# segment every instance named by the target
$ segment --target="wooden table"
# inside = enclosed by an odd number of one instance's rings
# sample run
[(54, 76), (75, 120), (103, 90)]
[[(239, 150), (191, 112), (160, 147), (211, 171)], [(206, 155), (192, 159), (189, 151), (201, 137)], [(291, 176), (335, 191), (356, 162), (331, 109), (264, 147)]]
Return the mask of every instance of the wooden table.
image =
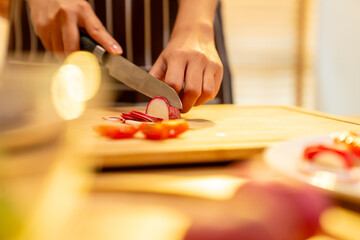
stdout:
[[(211, 164), (204, 165), (205, 161), (196, 161), (201, 164), (193, 166), (161, 168), (157, 166), (147, 167), (137, 164), (132, 167), (126, 164), (116, 171), (95, 172), (89, 171), (102, 162), (103, 158), (86, 155), (76, 147), (83, 147), (84, 143), (79, 144), (76, 132), (85, 130), (79, 127), (78, 122), (69, 123), (63, 134), (57, 140), (40, 146), (9, 153), (1, 162), (0, 175), (3, 188), (9, 200), (21, 214), (25, 228), (20, 239), (103, 239), (181, 239), (194, 220), (208, 219), (210, 223), (214, 218), (219, 222), (226, 221), (223, 216), (233, 216), (234, 211), (230, 204), (223, 204), (233, 195), (236, 190), (252, 178), (265, 180), (284, 179), (263, 164), (261, 150), (269, 144), (289, 138), (303, 136), (312, 133), (322, 133), (359, 128), (359, 121), (342, 118), (295, 108), (281, 107), (244, 107), (250, 115), (243, 115), (243, 121), (250, 124), (257, 122), (248, 120), (254, 116), (261, 120), (264, 114), (271, 112), (291, 112), (288, 124), (300, 126), (306, 122), (305, 130), (276, 126), (277, 134), (273, 139), (269, 138), (271, 130), (270, 124), (265, 132), (255, 128), (247, 128), (242, 124), (240, 130), (248, 132), (254, 131), (266, 133), (264, 139), (256, 139), (249, 133), (249, 137), (253, 139), (253, 146), (259, 143), (256, 151), (241, 157), (242, 161), (222, 162), (213, 160)], [(326, 213), (326, 221), (322, 223), (326, 232), (340, 238), (360, 235), (357, 227), (360, 222), (360, 216), (355, 203), (349, 211), (349, 205), (339, 204)], [(208, 107), (195, 108), (192, 113), (183, 117), (194, 118)], [(86, 122), (94, 116), (92, 111), (81, 120)], [(299, 115), (304, 117), (302, 122), (296, 120)], [(272, 119), (266, 119), (266, 124), (272, 123)], [(255, 108), (260, 109), (261, 113), (256, 114)], [(283, 134), (279, 134), (280, 129), (286, 129)], [(217, 123), (225, 120), (211, 120)], [(318, 126), (308, 125), (315, 122)], [(274, 117), (280, 120), (279, 116), (275, 114)], [(281, 181), (290, 182), (289, 178)], [(134, 141), (145, 141), (140, 138)], [(197, 134), (195, 129), (191, 134)], [(100, 145), (105, 143), (100, 139)], [(333, 239), (327, 236), (323, 239)], [(317, 237), (323, 236), (320, 232)], [(200, 133), (206, 134), (205, 130)], [(220, 118), (224, 115), (214, 117)], [(236, 152), (234, 148), (229, 149)]]
[(190, 162), (213, 162), (242, 159), (259, 152), (273, 143), (289, 139), (312, 135), (327, 134), (338, 131), (360, 130), (360, 121), (338, 117), (326, 114), (288, 106), (245, 106), (223, 105), (209, 105), (196, 108), (183, 116), (188, 122), (191, 129), (178, 138), (162, 141), (146, 141), (140, 133), (135, 138), (118, 141), (110, 140), (99, 136), (93, 131), (89, 131), (95, 124), (109, 124), (113, 122), (102, 120), (103, 116), (118, 116), (123, 112), (128, 112), (132, 110), (145, 111), (145, 108), (133, 108), (94, 109), (86, 114), (75, 124), (74, 128), (82, 143), (83, 151), (89, 155), (97, 157), (103, 166), (111, 167), (185, 163)]

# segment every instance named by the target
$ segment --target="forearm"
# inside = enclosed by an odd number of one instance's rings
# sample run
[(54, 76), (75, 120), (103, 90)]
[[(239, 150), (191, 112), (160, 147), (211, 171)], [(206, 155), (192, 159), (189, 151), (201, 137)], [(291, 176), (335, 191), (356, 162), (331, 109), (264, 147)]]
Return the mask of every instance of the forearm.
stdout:
[(176, 34), (179, 30), (180, 32), (185, 31), (194, 30), (199, 31), (213, 35), (213, 22), (217, 5), (219, 0), (179, 0), (179, 7), (175, 25), (173, 30), (173, 34)]

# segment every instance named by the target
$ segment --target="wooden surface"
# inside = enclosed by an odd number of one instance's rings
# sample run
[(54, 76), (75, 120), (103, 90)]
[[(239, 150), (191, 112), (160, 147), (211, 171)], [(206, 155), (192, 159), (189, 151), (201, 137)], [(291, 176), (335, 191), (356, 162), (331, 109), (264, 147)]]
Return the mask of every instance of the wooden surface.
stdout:
[[(89, 135), (97, 145), (92, 146), (92, 151), (103, 152), (100, 146), (117, 147), (117, 151), (127, 148), (128, 142), (117, 141), (116, 144), (99, 137), (90, 130), (92, 124), (102, 122), (101, 117), (103, 113), (115, 114), (113, 111), (98, 110), (88, 113), (79, 121), (67, 124), (64, 142), (59, 141), (13, 153), (5, 158), (0, 158), (0, 179), (3, 191), (24, 223), (29, 233), (16, 239), (158, 239), (180, 239), (194, 221), (214, 221), (215, 225), (226, 224), (237, 208), (223, 201), (240, 184), (241, 178), (250, 178), (260, 181), (275, 179), (290, 185), (290, 179), (284, 179), (266, 166), (259, 155), (252, 155), (241, 161), (230, 164), (180, 168), (151, 168), (129, 171), (97, 172), (84, 170), (81, 158), (72, 154), (78, 144), (72, 140), (73, 135), (83, 138)], [(297, 135), (304, 135), (351, 129), (360, 130), (360, 120), (335, 119), (331, 116), (288, 107), (246, 107), (224, 106), (206, 106), (193, 109), (185, 118), (201, 117), (214, 120), (215, 126), (189, 132), (178, 142), (187, 141), (186, 136), (198, 137), (217, 132), (212, 128), (225, 129), (234, 118), (238, 119), (236, 133), (245, 135), (252, 140), (257, 138), (250, 133), (260, 134), (275, 141)], [(324, 233), (310, 239), (358, 239), (360, 218), (359, 206), (340, 205), (336, 202), (336, 206), (323, 214), (321, 223)], [(138, 139), (139, 148), (148, 145), (147, 141)], [(92, 159), (87, 157), (85, 161), (91, 165)], [(169, 147), (169, 141), (164, 141), (158, 148), (164, 144)], [(326, 237), (326, 232), (335, 237)], [(219, 216), (227, 217), (224, 222)], [(254, 127), (266, 125), (266, 128)], [(270, 135), (276, 131), (273, 139)], [(302, 128), (296, 130), (294, 126)], [(248, 216), (254, 216), (253, 212)]]
[[(210, 105), (193, 108), (188, 114), (182, 116), (187, 119), (192, 129), (175, 139), (159, 141), (146, 140), (139, 132), (135, 139), (119, 140), (112, 140), (100, 136), (90, 129), (97, 124), (121, 124), (103, 120), (102, 116), (118, 116), (122, 112), (129, 112), (135, 108), (121, 108), (110, 110), (94, 110), (89, 112), (82, 118), (75, 123), (74, 127), (76, 135), (82, 139), (82, 144), (81, 152), (92, 156), (96, 156), (104, 166), (128, 166), (162, 164), (185, 163), (221, 161), (241, 159), (260, 151), (272, 143), (298, 137), (328, 133), (339, 131), (355, 130), (360, 131), (360, 122), (342, 119), (320, 113), (306, 111), (299, 108), (276, 106), (251, 106), (247, 107), (231, 105)], [(143, 107), (134, 109), (144, 111)]]

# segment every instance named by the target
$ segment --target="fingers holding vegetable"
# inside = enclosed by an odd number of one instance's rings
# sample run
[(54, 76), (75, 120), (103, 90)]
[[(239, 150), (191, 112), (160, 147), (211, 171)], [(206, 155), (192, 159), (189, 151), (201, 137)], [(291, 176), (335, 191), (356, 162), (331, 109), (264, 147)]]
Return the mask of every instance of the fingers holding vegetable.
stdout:
[(223, 66), (216, 50), (213, 35), (209, 36), (196, 31), (194, 32), (178, 33), (173, 35), (170, 41), (157, 60), (150, 72), (154, 76), (163, 81), (175, 89), (179, 93), (184, 86), (182, 98), (183, 107), (182, 112), (186, 113), (194, 106), (200, 105), (214, 98), (219, 90), (223, 74)]

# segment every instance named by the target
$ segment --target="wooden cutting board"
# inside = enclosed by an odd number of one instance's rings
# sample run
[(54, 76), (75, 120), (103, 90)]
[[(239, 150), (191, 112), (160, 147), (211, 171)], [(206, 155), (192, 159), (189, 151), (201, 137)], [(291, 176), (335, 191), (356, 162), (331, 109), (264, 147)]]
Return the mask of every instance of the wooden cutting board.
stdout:
[(118, 166), (130, 166), (149, 165), (222, 161), (243, 159), (261, 151), (273, 143), (293, 138), (351, 130), (360, 131), (360, 121), (330, 115), (294, 107), (276, 106), (246, 106), (224, 105), (207, 105), (194, 108), (182, 117), (188, 120), (191, 129), (176, 139), (157, 141), (144, 139), (141, 133), (138, 133), (134, 139), (118, 140), (112, 140), (100, 136), (92, 130), (92, 126), (105, 123), (120, 124), (103, 120), (102, 116), (118, 116), (122, 112), (128, 112), (132, 110), (145, 111), (142, 107), (121, 108), (106, 110), (90, 110), (80, 119), (76, 121), (73, 127), (77, 136), (81, 136), (81, 153), (98, 158), (101, 165), (109, 167)]

